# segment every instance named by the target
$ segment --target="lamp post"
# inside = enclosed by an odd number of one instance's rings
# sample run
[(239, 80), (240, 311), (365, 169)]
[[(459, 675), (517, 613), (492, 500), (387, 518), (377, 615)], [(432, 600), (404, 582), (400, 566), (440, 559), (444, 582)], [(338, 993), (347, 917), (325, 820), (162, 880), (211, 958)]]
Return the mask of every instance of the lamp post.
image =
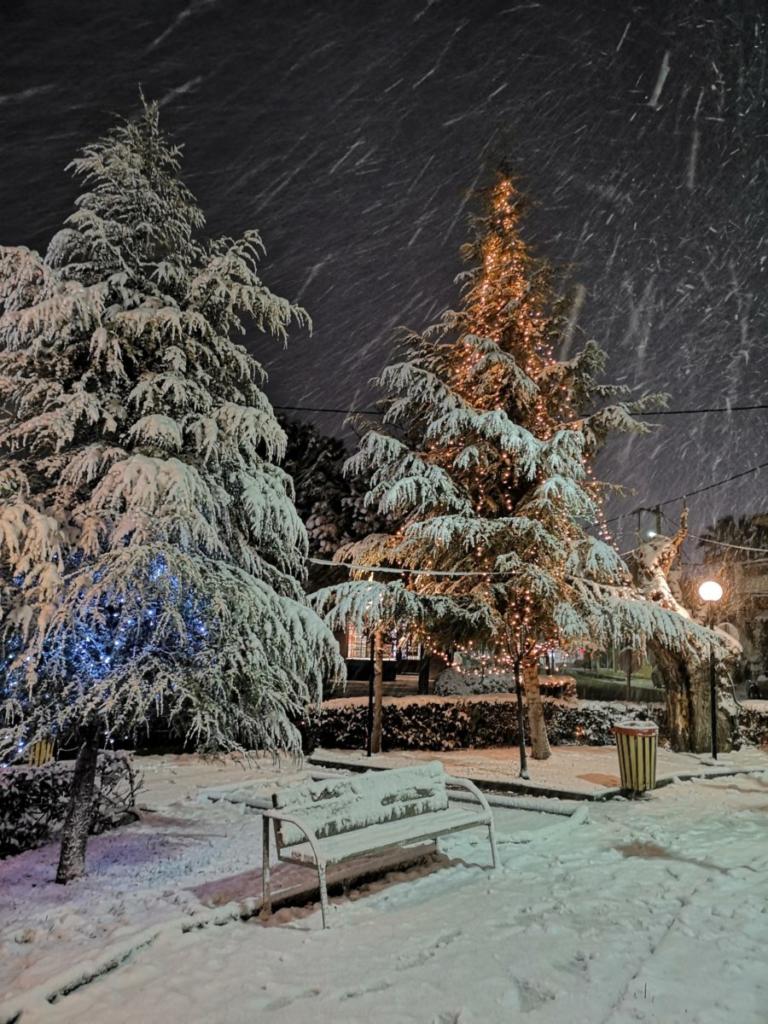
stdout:
[[(709, 661), (710, 665), (710, 700), (712, 759), (717, 761), (717, 715), (716, 678), (714, 644), (710, 639)], [(707, 619), (708, 626), (712, 630), (714, 623), (714, 606), (722, 597), (723, 592), (722, 587), (717, 581), (708, 580), (701, 583), (698, 589), (699, 596), (707, 605), (708, 614)]]
[(367, 745), (366, 752), (368, 757), (372, 757), (373, 733), (374, 705), (375, 658), (375, 637), (373, 631), (370, 636), (369, 677), (368, 701), (367, 710)]

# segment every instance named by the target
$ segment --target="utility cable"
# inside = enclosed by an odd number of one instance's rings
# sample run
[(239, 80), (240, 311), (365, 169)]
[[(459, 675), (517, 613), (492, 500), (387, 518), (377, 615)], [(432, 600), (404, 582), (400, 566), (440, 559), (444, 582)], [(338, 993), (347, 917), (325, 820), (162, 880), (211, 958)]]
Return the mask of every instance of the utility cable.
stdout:
[(707, 545), (714, 545), (735, 550), (760, 553), (768, 555), (768, 548), (760, 547), (755, 547), (730, 543), (707, 538), (697, 535), (689, 534), (690, 539), (697, 540)]
[[(764, 462), (748, 469), (701, 487), (669, 499), (654, 504), (649, 510), (653, 510), (685, 500), (690, 497), (706, 492), (759, 471), (768, 467), (768, 462)], [(647, 507), (623, 513), (605, 520), (606, 524), (628, 518), (640, 511), (648, 511)]]
[[(727, 413), (764, 410), (768, 409), (768, 403), (748, 405), (730, 405), (715, 407), (707, 407), (684, 409), (659, 410), (654, 412), (630, 413), (630, 415), (641, 418), (648, 417), (707, 414), (712, 413)], [(308, 412), (326, 414), (363, 415), (384, 416), (385, 412), (380, 409), (325, 407), (319, 407), (295, 405), (274, 405), (273, 408), (278, 411)]]

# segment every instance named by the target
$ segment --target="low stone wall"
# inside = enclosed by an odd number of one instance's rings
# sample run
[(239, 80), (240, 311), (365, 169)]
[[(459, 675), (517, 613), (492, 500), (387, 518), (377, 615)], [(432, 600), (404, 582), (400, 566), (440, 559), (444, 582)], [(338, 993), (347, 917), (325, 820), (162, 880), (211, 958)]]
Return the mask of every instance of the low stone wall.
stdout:
[[(421, 749), (440, 751), (478, 747), (509, 746), (517, 743), (517, 703), (513, 693), (456, 697), (416, 696), (385, 699), (383, 709), (383, 749)], [(566, 700), (544, 697), (543, 701), (550, 742), (555, 745), (568, 744), (609, 745), (614, 743), (612, 728), (619, 721), (630, 718), (657, 722), (663, 738), (665, 727), (665, 708), (661, 705), (644, 703), (635, 704)], [(366, 743), (367, 729), (367, 701), (364, 697), (326, 701), (304, 724), (306, 750), (319, 746), (329, 748), (363, 749)]]

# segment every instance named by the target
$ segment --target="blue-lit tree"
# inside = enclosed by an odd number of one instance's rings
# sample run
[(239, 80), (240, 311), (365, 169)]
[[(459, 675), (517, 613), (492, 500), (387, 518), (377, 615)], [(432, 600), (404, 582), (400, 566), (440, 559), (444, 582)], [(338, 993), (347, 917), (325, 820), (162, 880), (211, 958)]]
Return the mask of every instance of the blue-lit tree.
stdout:
[(249, 324), (284, 341), (289, 323), (308, 323), (305, 311), (268, 291), (256, 271), (262, 243), (255, 231), (238, 238), (202, 238), (203, 214), (179, 178), (180, 152), (160, 134), (157, 106), (148, 105), (134, 122), (121, 123), (71, 164), (87, 189), (44, 257), (25, 248), (0, 248), (0, 555), (3, 675), (0, 681), (0, 740), (5, 752), (50, 734), (78, 737), (80, 746), (57, 878), (62, 882), (83, 874), (98, 747), (109, 735), (134, 733), (158, 715), (201, 748), (298, 749), (299, 737), (293, 721), (320, 692), (324, 678), (342, 671), (333, 637), (305, 602), (302, 586), (307, 535), (293, 505), (292, 481), (278, 466), (286, 439), (261, 388), (265, 373), (237, 340)]

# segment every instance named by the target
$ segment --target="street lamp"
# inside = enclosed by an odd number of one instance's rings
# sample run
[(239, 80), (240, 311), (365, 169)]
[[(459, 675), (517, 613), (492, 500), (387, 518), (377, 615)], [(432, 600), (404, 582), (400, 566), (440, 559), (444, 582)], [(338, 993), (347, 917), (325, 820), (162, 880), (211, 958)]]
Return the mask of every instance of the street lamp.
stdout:
[[(709, 660), (710, 664), (710, 700), (712, 758), (717, 761), (717, 710), (716, 687), (715, 655), (713, 641), (710, 640)], [(715, 580), (706, 580), (699, 585), (698, 592), (700, 597), (707, 605), (708, 612), (707, 621), (708, 626), (712, 630), (714, 623), (714, 606), (722, 597), (723, 593), (722, 586)]]

